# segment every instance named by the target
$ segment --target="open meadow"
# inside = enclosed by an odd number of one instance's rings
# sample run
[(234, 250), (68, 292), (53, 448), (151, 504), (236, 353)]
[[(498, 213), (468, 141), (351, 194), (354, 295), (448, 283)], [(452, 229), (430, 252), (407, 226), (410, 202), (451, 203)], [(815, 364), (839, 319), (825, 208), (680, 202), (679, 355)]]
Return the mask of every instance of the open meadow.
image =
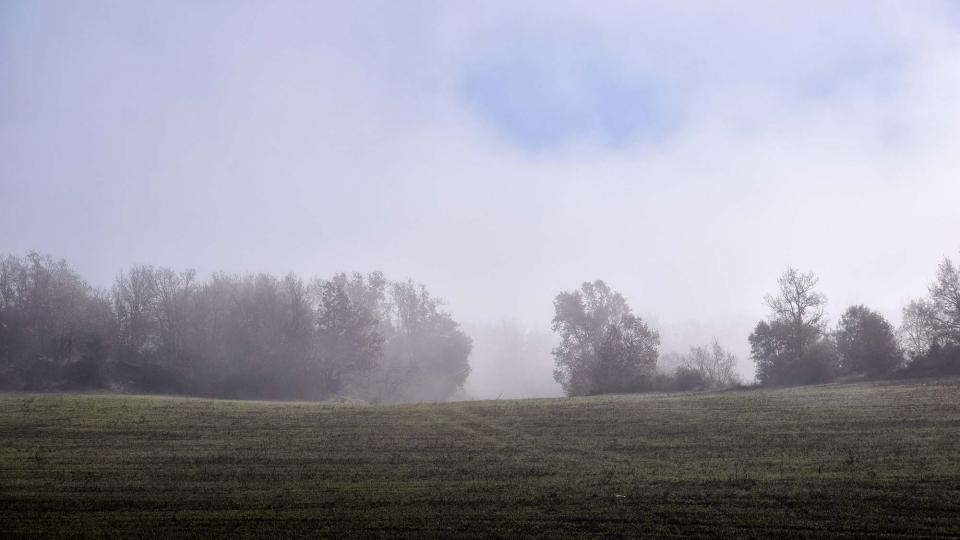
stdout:
[(566, 536), (600, 535), (805, 536), (960, 535), (960, 380), (836, 385), (786, 389), (381, 406), (212, 400), (114, 395), (0, 395), (0, 536), (334, 536)]

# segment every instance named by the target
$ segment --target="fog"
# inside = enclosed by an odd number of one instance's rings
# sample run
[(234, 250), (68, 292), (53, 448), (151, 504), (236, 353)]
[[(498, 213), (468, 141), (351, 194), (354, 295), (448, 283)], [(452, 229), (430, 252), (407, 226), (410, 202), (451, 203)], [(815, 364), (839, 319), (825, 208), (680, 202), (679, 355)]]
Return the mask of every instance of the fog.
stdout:
[[(35, 250), (64, 257), (94, 286), (109, 287), (120, 270), (139, 263), (196, 269), (201, 277), (217, 271), (328, 276), (344, 271), (373, 271), (425, 283), (475, 341), (466, 393), (478, 397), (559, 395), (551, 373), (553, 298), (587, 280), (604, 279), (661, 335), (661, 354), (718, 341), (739, 356), (738, 371), (748, 380), (754, 375), (746, 337), (767, 311), (762, 299), (788, 264), (817, 274), (831, 321), (852, 303), (867, 303), (898, 325), (902, 306), (926, 292), (939, 260), (960, 250), (960, 9), (948, 2), (861, 2), (776, 4), (765, 2), (655, 4), (643, 2), (327, 3), (3, 3), (0, 10), (0, 254)], [(498, 377), (507, 362), (523, 375)]]
[(554, 360), (551, 352), (558, 340), (547, 331), (529, 329), (515, 320), (503, 320), (495, 323), (468, 325), (464, 331), (474, 339), (471, 357), (472, 372), (464, 388), (466, 397), (497, 398), (557, 397), (563, 395), (562, 387), (552, 377)]

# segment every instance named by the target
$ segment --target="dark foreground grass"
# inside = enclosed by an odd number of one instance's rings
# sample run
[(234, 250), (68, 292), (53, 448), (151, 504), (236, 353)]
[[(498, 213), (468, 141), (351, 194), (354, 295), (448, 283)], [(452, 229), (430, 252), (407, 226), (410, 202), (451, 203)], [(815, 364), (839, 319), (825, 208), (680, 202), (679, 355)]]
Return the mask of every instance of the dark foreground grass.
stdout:
[(960, 381), (934, 383), (866, 384), (704, 394), (631, 396), (399, 406), (335, 406), (318, 404), (217, 401), (175, 398), (78, 395), (0, 395), (0, 536), (316, 536), (637, 536), (807, 536), (960, 535)]

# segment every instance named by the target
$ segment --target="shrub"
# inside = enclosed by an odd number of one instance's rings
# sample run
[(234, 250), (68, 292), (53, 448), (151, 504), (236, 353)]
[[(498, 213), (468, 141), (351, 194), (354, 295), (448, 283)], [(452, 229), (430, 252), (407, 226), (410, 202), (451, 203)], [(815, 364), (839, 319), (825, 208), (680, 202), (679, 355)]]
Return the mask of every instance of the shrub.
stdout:
[(897, 372), (897, 376), (904, 378), (915, 377), (936, 377), (960, 375), (960, 345), (954, 344), (943, 345), (933, 344), (925, 354), (913, 356), (907, 366)]

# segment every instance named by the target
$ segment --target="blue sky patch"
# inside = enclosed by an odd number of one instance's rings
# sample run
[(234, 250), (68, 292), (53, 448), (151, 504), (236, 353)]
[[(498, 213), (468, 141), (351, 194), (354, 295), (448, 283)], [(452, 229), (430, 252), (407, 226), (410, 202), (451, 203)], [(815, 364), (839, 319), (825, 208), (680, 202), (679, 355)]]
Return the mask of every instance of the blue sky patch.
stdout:
[(463, 97), (471, 110), (486, 121), (503, 137), (528, 150), (544, 150), (586, 137), (611, 145), (618, 145), (642, 138), (658, 138), (667, 135), (678, 120), (667, 107), (665, 90), (655, 81), (629, 76), (605, 61), (598, 51), (574, 50), (570, 47), (553, 47), (524, 43), (501, 49), (470, 66), (467, 70), (460, 89)]

